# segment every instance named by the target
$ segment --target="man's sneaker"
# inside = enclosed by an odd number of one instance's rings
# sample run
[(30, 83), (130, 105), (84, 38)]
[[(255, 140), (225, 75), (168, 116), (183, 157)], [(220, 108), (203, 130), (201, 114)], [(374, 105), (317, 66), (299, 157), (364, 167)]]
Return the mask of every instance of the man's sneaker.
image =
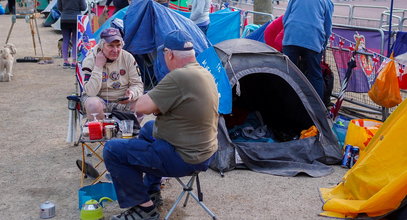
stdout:
[(163, 200), (161, 194), (161, 192), (159, 191), (151, 194), (150, 193), (150, 198), (156, 207), (159, 207), (163, 205)]
[(72, 69), (76, 69), (76, 63), (71, 63), (70, 68)]
[(131, 208), (120, 214), (116, 216), (112, 216), (111, 219), (112, 220), (159, 220), (160, 215), (156, 208), (155, 208), (151, 211), (148, 213), (147, 213), (142, 210), (137, 206)]

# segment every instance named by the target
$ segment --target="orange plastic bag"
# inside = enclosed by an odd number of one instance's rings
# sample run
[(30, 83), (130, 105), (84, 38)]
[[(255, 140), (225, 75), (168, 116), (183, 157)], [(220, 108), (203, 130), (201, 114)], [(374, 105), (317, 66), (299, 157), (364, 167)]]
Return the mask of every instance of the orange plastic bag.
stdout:
[(301, 131), (301, 134), (300, 139), (308, 138), (309, 137), (316, 136), (318, 133), (318, 128), (317, 130), (316, 125), (315, 127), (314, 125), (309, 128), (309, 129)]
[(368, 119), (352, 119), (349, 124), (345, 140), (344, 146), (349, 145), (356, 146), (360, 148), (360, 150), (363, 150), (369, 143), (372, 138), (376, 133), (380, 127), (383, 123), (379, 121)]
[(368, 93), (369, 97), (377, 104), (384, 107), (389, 108), (393, 107), (401, 103), (402, 99), (400, 94), (400, 90), (397, 77), (396, 70), (395, 61), (394, 63), (393, 55), (391, 55), (390, 60), (379, 73), (374, 83)]

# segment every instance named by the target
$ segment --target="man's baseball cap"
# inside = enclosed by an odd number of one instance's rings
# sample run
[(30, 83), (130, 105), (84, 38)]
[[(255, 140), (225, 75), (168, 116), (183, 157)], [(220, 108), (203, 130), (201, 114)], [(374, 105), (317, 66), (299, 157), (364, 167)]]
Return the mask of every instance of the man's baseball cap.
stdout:
[(114, 28), (108, 28), (104, 30), (103, 30), (100, 36), (103, 39), (108, 43), (110, 43), (116, 40), (118, 40), (122, 41), (123, 39), (119, 30)]
[(191, 36), (186, 32), (181, 30), (176, 30), (171, 32), (165, 37), (164, 44), (164, 48), (167, 48), (173, 50), (177, 50), (184, 51), (191, 50), (193, 49), (193, 45)]

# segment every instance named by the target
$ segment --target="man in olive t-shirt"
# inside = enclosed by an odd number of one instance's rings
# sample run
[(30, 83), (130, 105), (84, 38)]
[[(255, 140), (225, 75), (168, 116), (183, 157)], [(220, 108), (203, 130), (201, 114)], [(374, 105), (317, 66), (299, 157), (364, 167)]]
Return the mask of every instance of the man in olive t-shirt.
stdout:
[(161, 176), (172, 177), (179, 177), (189, 175), (196, 171), (207, 171), (212, 155), (217, 151), (218, 100), (219, 96), (213, 76), (196, 62), (195, 55), (191, 38), (186, 32), (178, 30), (168, 34), (163, 45), (157, 50), (164, 53), (165, 62), (171, 72), (166, 75), (155, 88), (138, 99), (136, 105), (136, 113), (153, 114), (157, 116), (156, 121), (147, 122), (140, 131), (139, 137), (130, 140), (122, 139), (117, 139), (107, 142), (104, 149), (104, 157), (106, 166), (111, 174), (113, 183), (115, 187), (120, 208), (131, 208), (111, 219), (124, 219), (134, 217), (138, 219), (159, 219), (159, 214), (156, 209), (160, 199), (159, 189)]

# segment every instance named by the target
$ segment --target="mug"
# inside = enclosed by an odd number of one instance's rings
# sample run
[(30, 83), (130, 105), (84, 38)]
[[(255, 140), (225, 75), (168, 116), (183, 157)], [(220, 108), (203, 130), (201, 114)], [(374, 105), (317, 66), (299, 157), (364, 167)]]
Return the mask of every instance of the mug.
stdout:
[(104, 135), (105, 139), (110, 139), (114, 137), (115, 137), (116, 133), (116, 130), (114, 125), (106, 125), (104, 128)]

